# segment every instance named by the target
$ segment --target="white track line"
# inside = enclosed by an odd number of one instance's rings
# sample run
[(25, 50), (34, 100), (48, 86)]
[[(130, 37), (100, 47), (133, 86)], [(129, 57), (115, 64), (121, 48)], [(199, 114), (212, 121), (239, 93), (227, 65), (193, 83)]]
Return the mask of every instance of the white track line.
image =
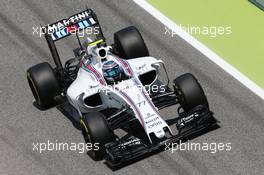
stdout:
[(144, 9), (153, 16), (166, 26), (176, 33), (182, 38), (202, 53), (212, 61), (215, 63), (239, 81), (253, 92), (264, 100), (264, 90), (255, 83), (248, 78), (231, 65), (228, 63), (222, 58), (192, 36), (179, 27), (178, 25), (164, 15), (145, 0), (134, 0), (134, 2)]

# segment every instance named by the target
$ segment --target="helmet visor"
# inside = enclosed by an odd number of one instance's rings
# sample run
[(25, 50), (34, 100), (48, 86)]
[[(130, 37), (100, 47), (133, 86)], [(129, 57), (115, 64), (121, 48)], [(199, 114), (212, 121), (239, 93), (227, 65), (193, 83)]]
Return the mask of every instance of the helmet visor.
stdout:
[(120, 71), (119, 70), (119, 66), (115, 66), (114, 68), (110, 69), (105, 72), (106, 73), (106, 77), (114, 77), (118, 76)]

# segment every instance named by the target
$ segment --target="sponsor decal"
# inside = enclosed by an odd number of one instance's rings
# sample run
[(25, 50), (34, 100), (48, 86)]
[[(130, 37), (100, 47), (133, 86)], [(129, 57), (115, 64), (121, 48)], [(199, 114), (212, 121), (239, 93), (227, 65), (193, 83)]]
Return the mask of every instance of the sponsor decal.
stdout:
[(200, 116), (196, 113), (195, 113), (193, 114), (192, 114), (188, 116), (181, 119), (180, 120), (180, 124), (183, 125), (186, 123), (190, 122), (196, 118)]
[(156, 117), (151, 119), (146, 121), (145, 123), (147, 124), (155, 121), (159, 119), (159, 117)]
[(136, 138), (134, 139), (133, 139), (119, 145), (119, 146), (123, 147), (137, 145), (141, 144), (140, 139)]
[(157, 121), (159, 122), (156, 122), (148, 126), (148, 128), (152, 128), (160, 125), (163, 123), (161, 121)]
[(145, 120), (154, 116), (156, 114), (153, 114), (147, 113), (147, 117), (145, 117)]
[(71, 24), (76, 23), (76, 22), (89, 17), (90, 15), (88, 11), (83, 11), (85, 12), (82, 12), (78, 14), (72, 16), (67, 19), (64, 19), (60, 21), (50, 25), (48, 25), (48, 32), (53, 32), (60, 31), (60, 30), (65, 28), (65, 27), (70, 25)]
[(45, 33), (46, 33), (50, 34), (53, 40), (55, 41), (62, 38), (67, 36), (71, 34), (75, 34), (80, 31), (96, 24), (96, 22), (91, 16), (89, 11), (83, 11), (83, 12), (76, 14), (66, 19), (61, 20), (52, 24), (48, 24), (45, 29)]

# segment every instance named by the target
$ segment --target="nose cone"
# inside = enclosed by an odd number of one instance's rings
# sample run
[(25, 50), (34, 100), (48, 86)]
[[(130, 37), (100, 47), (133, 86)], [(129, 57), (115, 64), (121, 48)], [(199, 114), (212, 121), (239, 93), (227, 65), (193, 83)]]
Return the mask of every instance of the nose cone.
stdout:
[(160, 139), (164, 137), (165, 137), (165, 133), (163, 129), (160, 130), (155, 132), (155, 136)]

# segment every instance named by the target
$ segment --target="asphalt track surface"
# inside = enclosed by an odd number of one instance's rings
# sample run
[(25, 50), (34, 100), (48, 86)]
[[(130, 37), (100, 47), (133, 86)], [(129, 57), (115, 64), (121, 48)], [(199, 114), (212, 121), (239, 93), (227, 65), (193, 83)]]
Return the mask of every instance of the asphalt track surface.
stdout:
[[(221, 128), (194, 139), (192, 142), (223, 143), (231, 142), (232, 151), (223, 151), (213, 154), (208, 151), (177, 151), (172, 154), (167, 151), (154, 155), (114, 172), (116, 174), (179, 174), (183, 175), (196, 174), (263, 174), (264, 157), (264, 102), (233, 78), (181, 39), (177, 37), (172, 38), (164, 34), (165, 30), (163, 25), (131, 1), (119, 0), (62, 1), (48, 0), (44, 1), (40, 0), (31, 1), (23, 0), (6, 0), (1, 2), (0, 9), (0, 50), (1, 54), (0, 69), (0, 93), (1, 97), (0, 106), (0, 174), (26, 174), (36, 174), (40, 175), (49, 174), (59, 175), (108, 174), (114, 173), (102, 162), (95, 162), (85, 154), (80, 154), (75, 151), (55, 151), (40, 153), (33, 150), (32, 143), (54, 141), (70, 143), (83, 141), (80, 131), (75, 128), (70, 120), (66, 117), (56, 108), (46, 111), (40, 111), (32, 105), (33, 98), (29, 89), (25, 75), (26, 69), (35, 64), (45, 61), (50, 61), (51, 57), (44, 39), (32, 34), (32, 27), (53, 22), (66, 17), (84, 9), (86, 4), (95, 10), (100, 20), (103, 30), (108, 41), (112, 42), (112, 34), (122, 28), (131, 25), (135, 25), (140, 29), (152, 56), (163, 59), (166, 64), (171, 78), (186, 72), (190, 72), (196, 75), (205, 89), (211, 107), (220, 123)], [(68, 42), (62, 44), (63, 54), (71, 53), (73, 43)], [(172, 115), (175, 109), (161, 111), (164, 116)]]

